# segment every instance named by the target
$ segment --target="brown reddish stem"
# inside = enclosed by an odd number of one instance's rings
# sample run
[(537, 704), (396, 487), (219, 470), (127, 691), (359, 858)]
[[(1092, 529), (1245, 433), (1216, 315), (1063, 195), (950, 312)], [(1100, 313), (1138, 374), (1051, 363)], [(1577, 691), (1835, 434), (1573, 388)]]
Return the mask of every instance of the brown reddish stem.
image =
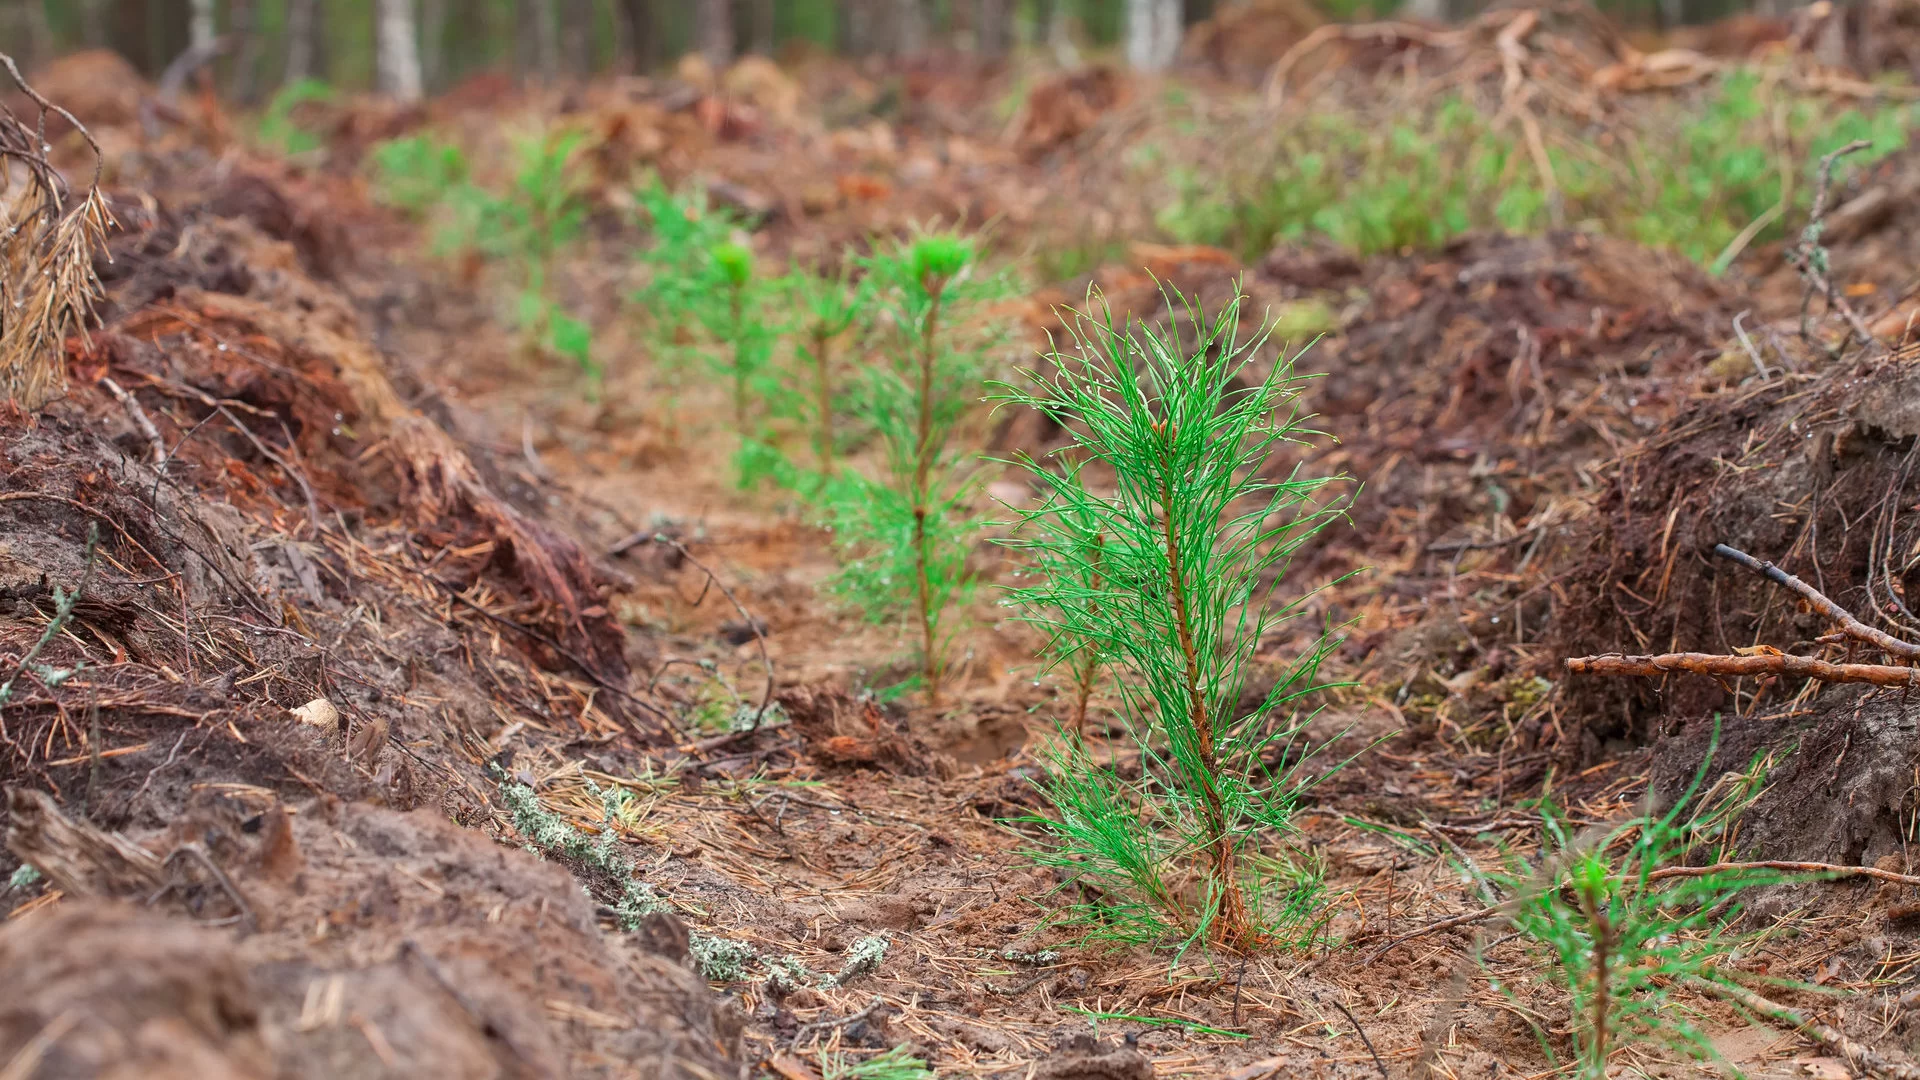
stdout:
[[(1100, 659), (1099, 646), (1090, 640), (1082, 644), (1083, 655), (1076, 670), (1076, 697), (1073, 713), (1074, 726), (1077, 734), (1084, 738), (1088, 706)], [(1090, 592), (1097, 595), (1102, 583), (1100, 570), (1104, 545), (1104, 535), (1096, 532), (1091, 567)], [(1090, 599), (1088, 604), (1089, 618), (1097, 621), (1099, 614), (1098, 599)]]
[(1565, 659), (1565, 667), (1571, 673), (1613, 676), (1658, 677), (1678, 672), (1711, 676), (1743, 676), (1770, 675), (1804, 677), (1832, 683), (1866, 683), (1879, 686), (1906, 687), (1920, 685), (1920, 668), (1889, 665), (1838, 663), (1789, 654), (1727, 655), (1700, 653), (1675, 653), (1645, 656), (1605, 655)]
[(931, 306), (921, 329), (917, 440), (912, 491), (918, 608), (923, 650), (923, 672), (929, 708), (938, 709), (941, 668), (936, 646), (929, 552), (928, 518), (932, 512), (930, 486), (934, 452), (933, 376), (936, 357), (938, 325), (945, 280), (936, 276), (924, 283), (931, 299)]
[(1196, 777), (1202, 800), (1202, 823), (1208, 834), (1209, 872), (1218, 896), (1216, 941), (1233, 947), (1251, 938), (1252, 929), (1238, 886), (1235, 846), (1227, 827), (1226, 813), (1215, 780), (1217, 769), (1210, 713), (1200, 688), (1201, 675), (1197, 643), (1192, 628), (1170, 482), (1173, 465), (1166, 448), (1175, 436), (1170, 426), (1158, 425), (1163, 442), (1159, 480), (1165, 550), (1168, 565), (1169, 593), (1179, 645), (1182, 651), (1188, 706), (1188, 720), (1193, 729), (1200, 776)]
[(833, 461), (833, 443), (832, 400), (829, 351), (830, 335), (825, 324), (816, 324), (811, 333), (815, 366), (816, 393), (818, 414), (816, 435), (818, 455), (823, 476), (831, 473)]

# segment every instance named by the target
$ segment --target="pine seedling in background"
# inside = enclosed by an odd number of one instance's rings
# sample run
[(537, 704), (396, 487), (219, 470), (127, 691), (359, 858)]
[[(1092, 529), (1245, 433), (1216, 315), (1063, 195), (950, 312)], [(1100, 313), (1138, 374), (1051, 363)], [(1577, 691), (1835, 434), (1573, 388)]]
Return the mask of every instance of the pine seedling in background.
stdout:
[(869, 300), (866, 282), (852, 283), (849, 271), (844, 266), (840, 273), (830, 276), (797, 268), (787, 277), (792, 301), (801, 316), (802, 339), (795, 347), (802, 364), (810, 434), (821, 476), (829, 476), (833, 473), (837, 434), (834, 421), (836, 394), (833, 350), (836, 342), (849, 331)]
[(752, 388), (768, 369), (778, 331), (768, 320), (764, 307), (761, 284), (755, 275), (752, 251), (740, 243), (725, 241), (712, 246), (706, 255), (717, 277), (717, 297), (712, 297), (700, 307), (706, 331), (717, 347), (710, 356), (711, 367), (730, 382), (735, 427), (743, 441), (752, 438), (749, 426)]
[[(1240, 341), (1238, 297), (1211, 319), (1185, 305), (1198, 339), (1184, 344), (1174, 332), (1115, 322), (1109, 309), (1074, 320), (1069, 348), (1051, 353), (1051, 374), (1026, 373), (1026, 387), (1006, 387), (1003, 401), (1040, 410), (1070, 434), (1053, 464), (1022, 458), (1043, 492), (1006, 544), (1030, 554), (1038, 573), (1008, 596), (1057, 643), (1096, 650), (1114, 666), (1119, 716), (1142, 751), (1141, 776), (1132, 782), (1095, 763), (1079, 739), (1066, 736), (1050, 753), (1043, 787), (1059, 816), (1035, 819), (1051, 835), (1038, 860), (1089, 881), (1105, 899), (1074, 911), (1104, 937), (1148, 941), (1176, 934), (1240, 949), (1302, 943), (1318, 932), (1319, 878), (1308, 863), (1263, 845), (1292, 835), (1295, 805), (1315, 781), (1302, 770), (1310, 755), (1276, 772), (1263, 764), (1263, 754), (1296, 738), (1310, 717), (1301, 710), (1320, 684), (1318, 666), (1338, 641), (1322, 633), (1249, 710), (1240, 704), (1257, 648), (1280, 624), (1305, 615), (1311, 593), (1280, 593), (1291, 553), (1343, 512), (1329, 489), (1342, 479), (1265, 472), (1288, 446), (1314, 437), (1298, 407), (1302, 381), (1282, 355), (1263, 376), (1254, 365), (1267, 336)], [(1114, 475), (1111, 487), (1089, 483), (1084, 464), (1098, 461)]]
[[(721, 284), (711, 257), (715, 247), (730, 241), (744, 226), (740, 220), (722, 209), (709, 206), (704, 192), (698, 189), (676, 194), (655, 178), (636, 195), (653, 237), (639, 258), (647, 277), (631, 298), (643, 313), (647, 336), (670, 394), (678, 394), (690, 357), (703, 353), (710, 343), (703, 340), (707, 313)], [(669, 431), (673, 429), (677, 409), (667, 409)]]
[(939, 707), (953, 609), (970, 596), (975, 582), (965, 563), (979, 523), (968, 514), (974, 476), (952, 446), (954, 432), (978, 399), (995, 330), (980, 325), (978, 305), (1003, 293), (1002, 281), (978, 274), (974, 244), (957, 234), (925, 233), (863, 261), (874, 292), (870, 313), (887, 321), (875, 327), (886, 358), (867, 369), (857, 409), (885, 446), (885, 475), (877, 480), (849, 471), (834, 479), (823, 494), (825, 516), (847, 561), (833, 583), (837, 593), (875, 619), (902, 618), (911, 625), (919, 653), (919, 684), (930, 707)]
[[(1537, 870), (1516, 859), (1506, 872), (1488, 875), (1492, 884), (1511, 897), (1507, 908), (1513, 929), (1552, 954), (1545, 978), (1568, 996), (1576, 1074), (1582, 1080), (1604, 1080), (1610, 1054), (1629, 1044), (1652, 1042), (1703, 1060), (1718, 1055), (1696, 1021), (1700, 1015), (1676, 989), (1737, 986), (1727, 962), (1750, 939), (1732, 930), (1741, 912), (1737, 899), (1744, 890), (1788, 880), (1783, 874), (1762, 870), (1729, 870), (1663, 880), (1660, 869), (1684, 863), (1698, 818), (1681, 817), (1706, 771), (1706, 763), (1675, 807), (1663, 814), (1647, 811), (1604, 831), (1575, 837), (1550, 805), (1541, 807), (1549, 848)], [(1511, 994), (1496, 975), (1494, 987)], [(1542, 1046), (1552, 1058), (1552, 1049), (1542, 1034)]]

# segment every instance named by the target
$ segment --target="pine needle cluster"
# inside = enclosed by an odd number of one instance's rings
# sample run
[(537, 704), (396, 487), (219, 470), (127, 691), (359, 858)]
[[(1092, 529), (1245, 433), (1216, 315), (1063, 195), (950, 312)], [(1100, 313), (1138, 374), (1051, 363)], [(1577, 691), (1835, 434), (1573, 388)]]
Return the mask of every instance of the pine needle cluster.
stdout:
[[(1040, 410), (1069, 433), (1068, 445), (1044, 461), (1019, 457), (1042, 492), (1007, 542), (1031, 561), (1030, 582), (1011, 589), (1008, 600), (1048, 634), (1055, 662), (1111, 667), (1121, 721), (1142, 756), (1138, 780), (1105, 766), (1070, 732), (1050, 752), (1043, 788), (1058, 813), (1040, 821), (1050, 837), (1039, 861), (1071, 872), (1095, 900), (1079, 910), (1104, 936), (1151, 940), (1175, 933), (1240, 949), (1297, 940), (1313, 930), (1319, 881), (1311, 866), (1272, 847), (1293, 832), (1292, 814), (1312, 780), (1301, 756), (1276, 753), (1303, 733), (1321, 662), (1338, 640), (1321, 633), (1247, 709), (1242, 706), (1259, 649), (1282, 624), (1306, 616), (1311, 593), (1283, 589), (1288, 561), (1301, 544), (1340, 517), (1345, 503), (1332, 493), (1341, 481), (1282, 466), (1288, 447), (1315, 437), (1299, 407), (1301, 382), (1284, 356), (1260, 370), (1266, 335), (1240, 339), (1238, 297), (1211, 317), (1179, 300), (1197, 338), (1120, 322), (1096, 295), (1045, 373), (1028, 372), (1022, 386), (1006, 386), (1001, 401)], [(1277, 770), (1263, 763), (1276, 756), (1293, 759)]]

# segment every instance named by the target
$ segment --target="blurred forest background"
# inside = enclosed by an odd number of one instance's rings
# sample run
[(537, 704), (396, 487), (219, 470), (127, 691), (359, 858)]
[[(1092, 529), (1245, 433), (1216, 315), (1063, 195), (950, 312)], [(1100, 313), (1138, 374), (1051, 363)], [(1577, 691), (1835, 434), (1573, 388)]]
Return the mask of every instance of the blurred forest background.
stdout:
[[(342, 88), (380, 89), (406, 97), (438, 92), (479, 71), (511, 71), (521, 78), (566, 79), (610, 71), (645, 72), (693, 51), (717, 66), (751, 52), (785, 58), (823, 51), (851, 57), (957, 53), (994, 59), (1015, 48), (1047, 48), (1070, 62), (1080, 50), (1121, 50), (1135, 67), (1159, 67), (1171, 61), (1182, 30), (1238, 3), (1272, 5), (1269, 0), (3, 0), (0, 4), (0, 39), (30, 64), (77, 48), (111, 47), (154, 78), (191, 48), (220, 51), (216, 69), (229, 96), (243, 102), (259, 100), (277, 87), (311, 77)], [(1597, 7), (1628, 27), (1661, 28), (1708, 21), (1745, 10), (1778, 15), (1785, 0), (1598, 0)], [(1286, 0), (1308, 18), (1365, 19), (1399, 14), (1428, 19), (1458, 19), (1487, 5), (1480, 0)]]

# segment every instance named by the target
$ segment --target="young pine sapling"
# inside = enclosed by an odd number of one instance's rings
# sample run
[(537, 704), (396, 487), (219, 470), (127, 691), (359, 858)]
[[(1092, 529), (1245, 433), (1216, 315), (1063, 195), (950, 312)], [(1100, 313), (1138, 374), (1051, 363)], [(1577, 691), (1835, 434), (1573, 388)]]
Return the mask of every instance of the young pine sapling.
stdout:
[(833, 471), (837, 437), (834, 422), (836, 392), (833, 358), (834, 344), (852, 327), (870, 299), (865, 281), (854, 284), (844, 266), (840, 274), (829, 276), (797, 267), (787, 276), (792, 300), (802, 319), (803, 339), (795, 346), (810, 383), (804, 396), (809, 402), (811, 435), (821, 476), (829, 476)]
[(885, 478), (877, 481), (849, 471), (833, 479), (824, 494), (825, 513), (842, 551), (852, 556), (835, 581), (839, 593), (875, 618), (904, 615), (912, 624), (918, 647), (921, 688), (930, 707), (939, 707), (952, 611), (974, 586), (965, 561), (978, 524), (967, 515), (973, 476), (952, 448), (954, 432), (977, 400), (995, 330), (981, 325), (977, 305), (1001, 293), (1001, 281), (979, 274), (973, 243), (955, 234), (927, 233), (864, 260), (873, 298), (869, 314), (883, 317), (888, 325), (875, 327), (888, 359), (867, 369), (858, 408), (886, 448)]
[(1698, 1014), (1675, 989), (1739, 988), (1728, 961), (1747, 941), (1733, 930), (1741, 912), (1737, 897), (1745, 890), (1786, 880), (1778, 871), (1737, 867), (1704, 872), (1685, 864), (1701, 832), (1701, 819), (1726, 808), (1716, 799), (1689, 818), (1683, 815), (1707, 770), (1704, 762), (1692, 785), (1667, 813), (1648, 810), (1620, 824), (1573, 835), (1550, 806), (1542, 808), (1549, 848), (1535, 869), (1516, 859), (1507, 870), (1486, 877), (1509, 898), (1503, 909), (1514, 930), (1551, 954), (1544, 978), (1564, 992), (1570, 1005), (1576, 1076), (1583, 1080), (1604, 1080), (1611, 1053), (1627, 1044), (1649, 1042), (1705, 1059), (1717, 1056), (1711, 1039), (1697, 1025)]
[[(1262, 756), (1304, 730), (1303, 700), (1319, 688), (1318, 667), (1337, 641), (1323, 633), (1305, 648), (1250, 710), (1240, 704), (1257, 650), (1279, 624), (1306, 614), (1307, 594), (1280, 595), (1290, 554), (1340, 515), (1343, 504), (1328, 491), (1341, 479), (1267, 472), (1287, 446), (1313, 437), (1299, 410), (1300, 379), (1282, 356), (1263, 375), (1254, 365), (1266, 335), (1239, 340), (1239, 298), (1211, 319), (1184, 306), (1199, 339), (1183, 344), (1175, 332), (1115, 323), (1110, 309), (1075, 320), (1069, 348), (1051, 353), (1051, 374), (1027, 373), (1026, 387), (1007, 387), (1002, 400), (1040, 410), (1068, 432), (1068, 445), (1048, 463), (1022, 458), (1043, 492), (1007, 543), (1031, 556), (1037, 572), (1009, 598), (1052, 638), (1055, 656), (1112, 661), (1119, 715), (1143, 753), (1141, 776), (1133, 782), (1095, 764), (1082, 742), (1067, 736), (1053, 750), (1044, 787), (1059, 817), (1039, 820), (1052, 834), (1039, 860), (1087, 879), (1106, 899), (1077, 913), (1100, 924), (1097, 934), (1142, 940), (1172, 933), (1242, 949), (1310, 938), (1318, 926), (1316, 876), (1290, 857), (1262, 855), (1261, 840), (1290, 834), (1296, 802), (1312, 783), (1301, 758), (1275, 773)], [(1088, 474), (1095, 463), (1113, 478), (1096, 484)]]

